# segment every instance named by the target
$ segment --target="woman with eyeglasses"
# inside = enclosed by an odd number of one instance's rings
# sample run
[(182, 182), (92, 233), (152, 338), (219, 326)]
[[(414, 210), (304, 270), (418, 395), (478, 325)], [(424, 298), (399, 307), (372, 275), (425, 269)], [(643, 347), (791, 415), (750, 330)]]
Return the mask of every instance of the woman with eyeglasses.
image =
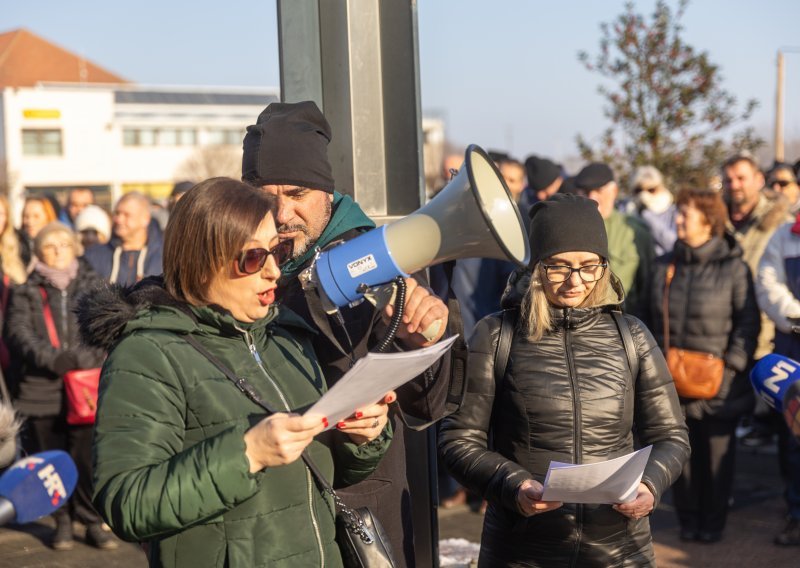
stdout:
[(725, 361), (720, 391), (710, 399), (680, 398), (688, 426), (692, 453), (673, 489), (674, 502), (680, 526), (680, 540), (713, 543), (722, 539), (733, 483), (737, 422), (754, 406), (754, 395), (748, 376), (753, 360), (760, 328), (760, 317), (750, 271), (743, 259), (743, 249), (734, 236), (726, 232), (727, 209), (719, 192), (705, 190), (684, 190), (678, 196), (677, 241), (672, 252), (657, 259), (653, 278), (652, 309), (653, 328), (660, 345), (665, 346), (665, 331), (668, 335), (669, 347), (709, 353)]
[[(279, 240), (274, 217), (274, 199), (264, 192), (228, 178), (213, 178), (195, 186), (176, 204), (165, 232), (163, 286), (147, 280), (128, 290), (106, 289), (83, 304), (80, 315), (85, 339), (111, 349), (103, 370), (95, 439), (95, 502), (114, 532), (126, 540), (146, 542), (150, 566), (340, 566), (342, 561), (335, 540), (334, 507), (330, 497), (323, 493), (300, 455), (305, 450), (329, 481), (339, 487), (364, 479), (375, 467), (391, 441), (385, 402), (364, 408), (326, 433), (327, 419), (301, 414), (322, 395), (326, 384), (311, 346), (312, 331), (299, 317), (274, 303), (280, 266), (291, 258), (292, 240)], [(217, 363), (188, 341), (196, 341)], [(256, 403), (260, 397), (273, 412)], [(227, 375), (240, 381), (241, 389)]]
[(14, 288), (11, 295), (6, 324), (8, 346), (12, 357), (12, 395), (15, 407), (26, 419), (23, 434), (24, 451), (32, 454), (48, 450), (61, 449), (70, 453), (78, 468), (78, 485), (70, 500), (54, 514), (56, 529), (50, 544), (56, 550), (67, 550), (73, 547), (73, 518), (86, 526), (86, 542), (105, 549), (116, 548), (117, 544), (111, 535), (102, 529), (102, 520), (93, 507), (91, 500), (92, 456), (92, 425), (69, 425), (66, 420), (66, 402), (62, 376), (68, 371), (97, 368), (103, 361), (103, 350), (85, 348), (81, 343), (74, 311), (80, 297), (99, 284), (102, 280), (80, 256), (82, 249), (73, 230), (58, 222), (51, 222), (38, 230), (33, 241), (33, 269), (24, 284)]
[[(471, 339), (467, 392), (460, 410), (443, 422), (438, 445), (447, 467), (457, 480), (490, 501), (483, 527), (479, 566), (649, 566), (655, 564), (648, 517), (679, 473), (689, 453), (686, 429), (666, 363), (651, 334), (638, 319), (628, 316), (613, 317), (624, 299), (618, 281), (607, 265), (608, 247), (604, 225), (595, 203), (580, 196), (559, 194), (531, 208), (530, 242), (533, 256), (529, 267), (512, 275), (502, 303), (505, 311), (480, 320)], [(626, 503), (582, 504), (542, 501), (543, 485), (550, 461), (585, 465), (624, 456), (634, 451), (634, 430), (641, 445), (653, 447), (634, 500)], [(504, 340), (504, 323), (511, 336)]]

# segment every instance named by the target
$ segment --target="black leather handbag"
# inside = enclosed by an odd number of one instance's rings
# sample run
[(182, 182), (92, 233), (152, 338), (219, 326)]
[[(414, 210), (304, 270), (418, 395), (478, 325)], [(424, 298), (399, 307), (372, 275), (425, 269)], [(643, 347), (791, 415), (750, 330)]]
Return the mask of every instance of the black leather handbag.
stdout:
[(392, 568), (396, 566), (388, 537), (377, 519), (367, 507), (353, 509), (345, 505), (323, 478), (325, 489), (329, 489), (337, 505), (336, 526), (336, 541), (339, 546), (345, 568)]

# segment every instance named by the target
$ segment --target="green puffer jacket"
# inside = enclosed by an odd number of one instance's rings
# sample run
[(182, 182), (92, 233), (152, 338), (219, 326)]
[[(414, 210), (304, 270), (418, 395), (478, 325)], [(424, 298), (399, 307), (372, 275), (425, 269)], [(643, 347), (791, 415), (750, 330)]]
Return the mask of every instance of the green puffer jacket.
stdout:
[[(191, 334), (236, 374), (249, 380), (267, 403), (277, 410), (302, 411), (318, 399), (326, 387), (310, 343), (311, 330), (291, 311), (274, 309), (266, 319), (250, 324), (239, 323), (228, 314), (209, 308), (190, 308), (174, 303), (159, 286), (141, 285), (129, 293), (112, 288), (86, 298), (78, 311), (85, 342), (112, 348), (103, 369), (94, 444), (95, 505), (116, 533), (125, 540), (149, 542), (149, 565), (174, 567), (341, 566), (341, 561), (336, 543), (332, 502), (323, 495), (302, 460), (250, 474), (243, 438), (245, 431), (266, 414), (180, 336)], [(387, 432), (371, 443), (358, 447), (336, 430), (317, 437), (308, 450), (329, 481), (336, 470), (335, 486), (353, 484), (371, 474), (388, 446), (391, 435)]]

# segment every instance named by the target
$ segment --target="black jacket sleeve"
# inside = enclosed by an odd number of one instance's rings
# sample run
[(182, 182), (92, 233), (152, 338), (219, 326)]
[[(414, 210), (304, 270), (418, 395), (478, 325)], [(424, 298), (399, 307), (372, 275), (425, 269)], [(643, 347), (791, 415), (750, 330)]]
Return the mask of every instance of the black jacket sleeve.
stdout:
[(507, 508), (517, 511), (516, 493), (522, 482), (533, 477), (527, 469), (488, 448), (488, 439), (496, 387), (494, 372), (494, 363), (500, 328), (500, 318), (493, 314), (481, 320), (476, 326), (470, 342), (470, 361), (467, 371), (467, 389), (463, 403), (458, 411), (443, 420), (440, 429), (438, 444), (440, 454), (446, 466), (456, 480), (472, 491), (501, 503)]
[(56, 377), (53, 365), (59, 351), (51, 345), (48, 336), (40, 331), (44, 328), (44, 318), (42, 310), (42, 301), (38, 295), (37, 287), (22, 285), (12, 291), (9, 304), (7, 328), (8, 339), (11, 347), (24, 362), (29, 367), (50, 371)]
[(755, 295), (753, 280), (748, 266), (742, 261), (737, 260), (733, 266), (732, 277), (732, 321), (733, 325), (724, 357), (726, 366), (738, 372), (744, 372), (751, 361), (757, 345), (757, 340), (760, 330), (760, 314)]
[(683, 417), (677, 393), (665, 360), (651, 333), (640, 321), (627, 315), (639, 358), (639, 372), (635, 385), (634, 421), (641, 444), (653, 446), (642, 480), (652, 492), (657, 506), (665, 490), (671, 486), (681, 473), (682, 468), (690, 453), (688, 430)]

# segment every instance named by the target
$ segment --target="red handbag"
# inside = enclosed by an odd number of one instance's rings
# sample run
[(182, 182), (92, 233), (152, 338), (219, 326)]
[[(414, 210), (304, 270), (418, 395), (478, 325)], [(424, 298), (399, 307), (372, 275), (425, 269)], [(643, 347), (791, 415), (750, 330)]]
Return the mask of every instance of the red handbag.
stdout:
[[(101, 372), (100, 368), (70, 370), (62, 376), (67, 402), (67, 411), (66, 422), (71, 425), (86, 425), (95, 423), (97, 406), (99, 382)], [(57, 350), (61, 347), (51, 310), (44, 287), (40, 287), (43, 304), (43, 313), (50, 341)]]

